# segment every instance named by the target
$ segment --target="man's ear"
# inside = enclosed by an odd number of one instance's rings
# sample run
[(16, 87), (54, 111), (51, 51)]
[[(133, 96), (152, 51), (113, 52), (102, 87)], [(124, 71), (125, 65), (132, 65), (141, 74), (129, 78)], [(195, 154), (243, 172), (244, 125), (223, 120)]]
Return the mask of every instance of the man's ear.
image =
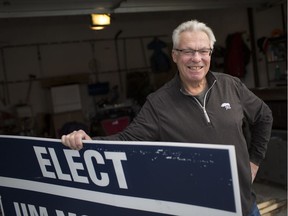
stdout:
[(177, 54), (175, 50), (172, 50), (171, 54), (172, 56), (172, 60), (173, 58), (174, 63), (177, 63)]

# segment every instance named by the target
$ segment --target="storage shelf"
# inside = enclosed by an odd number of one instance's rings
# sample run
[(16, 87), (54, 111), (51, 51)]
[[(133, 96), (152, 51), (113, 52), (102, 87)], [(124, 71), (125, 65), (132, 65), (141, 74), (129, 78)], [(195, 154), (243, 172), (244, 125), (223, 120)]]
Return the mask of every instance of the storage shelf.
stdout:
[(266, 52), (266, 68), (268, 84), (270, 86), (282, 86), (287, 85), (287, 42), (286, 37), (282, 36), (281, 37), (273, 38), (269, 38), (268, 40), (268, 44)]
[(268, 64), (279, 63), (285, 63), (286, 62), (285, 59), (278, 59), (280, 60), (267, 61)]

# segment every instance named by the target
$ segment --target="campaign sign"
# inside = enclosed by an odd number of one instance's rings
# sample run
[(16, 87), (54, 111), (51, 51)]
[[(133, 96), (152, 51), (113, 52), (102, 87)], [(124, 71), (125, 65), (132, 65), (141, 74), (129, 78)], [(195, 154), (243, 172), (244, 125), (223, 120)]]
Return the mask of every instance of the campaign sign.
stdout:
[(66, 148), (59, 139), (48, 139), (14, 136), (0, 136), (0, 203), (3, 216), (144, 216), (170, 215), (227, 216), (242, 215), (234, 146), (226, 145), (212, 145), (185, 143), (143, 142), (84, 141), (84, 149), (79, 151)]

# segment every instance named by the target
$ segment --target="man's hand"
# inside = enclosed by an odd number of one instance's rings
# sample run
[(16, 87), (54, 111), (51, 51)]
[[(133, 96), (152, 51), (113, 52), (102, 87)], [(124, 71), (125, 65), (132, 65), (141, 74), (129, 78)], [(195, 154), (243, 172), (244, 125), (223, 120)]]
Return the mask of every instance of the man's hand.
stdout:
[(254, 182), (254, 180), (257, 174), (259, 168), (260, 167), (255, 164), (251, 162), (250, 163), (251, 172), (252, 178), (252, 182)]
[(66, 135), (63, 135), (61, 138), (62, 143), (66, 146), (70, 148), (75, 150), (79, 150), (83, 148), (83, 144), (82, 140), (92, 140), (90, 136), (89, 136), (82, 130), (78, 130)]

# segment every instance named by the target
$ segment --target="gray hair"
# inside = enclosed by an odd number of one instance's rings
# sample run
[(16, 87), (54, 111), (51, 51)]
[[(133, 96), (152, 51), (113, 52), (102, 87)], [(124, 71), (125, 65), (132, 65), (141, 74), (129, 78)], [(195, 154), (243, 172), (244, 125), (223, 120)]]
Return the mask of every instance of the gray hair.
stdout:
[(172, 38), (173, 44), (173, 48), (177, 48), (177, 47), (179, 43), (179, 36), (182, 32), (189, 31), (201, 31), (207, 34), (208, 37), (210, 41), (210, 48), (212, 48), (213, 50), (214, 44), (216, 41), (216, 39), (213, 32), (210, 27), (209, 27), (204, 23), (200, 22), (196, 20), (190, 20), (192, 21), (187, 21), (181, 24), (173, 31)]

